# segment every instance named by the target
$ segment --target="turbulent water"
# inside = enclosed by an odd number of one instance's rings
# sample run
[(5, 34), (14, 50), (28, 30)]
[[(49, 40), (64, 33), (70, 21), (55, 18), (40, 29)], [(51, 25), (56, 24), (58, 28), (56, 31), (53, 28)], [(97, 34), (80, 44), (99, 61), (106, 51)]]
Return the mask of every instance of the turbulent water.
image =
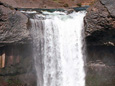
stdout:
[(62, 12), (55, 12), (51, 13), (49, 12), (44, 12), (41, 14), (36, 14), (32, 20), (31, 18), (32, 27), (33, 41), (34, 49), (34, 53), (35, 65), (37, 76), (37, 86), (85, 86), (85, 76), (84, 67), (83, 52), (82, 33), (81, 35), (83, 28), (83, 19), (85, 15), (85, 12), (81, 11), (83, 12), (74, 12), (70, 14), (69, 14)]

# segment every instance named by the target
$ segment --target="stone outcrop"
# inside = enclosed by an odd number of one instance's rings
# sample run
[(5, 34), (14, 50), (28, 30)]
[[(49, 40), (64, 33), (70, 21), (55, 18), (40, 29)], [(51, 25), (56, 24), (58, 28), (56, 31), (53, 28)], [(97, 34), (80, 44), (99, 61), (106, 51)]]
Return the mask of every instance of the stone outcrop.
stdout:
[(90, 44), (93, 45), (110, 45), (114, 46), (115, 44), (115, 38), (114, 40), (115, 36), (115, 4), (114, 0), (97, 0), (97, 2), (88, 9), (88, 12), (85, 18), (85, 31), (87, 44), (90, 45)]
[(25, 15), (18, 11), (17, 11), (10, 6), (9, 6), (5, 4), (1, 3), (0, 8), (0, 45), (4, 44), (15, 43), (20, 43), (29, 40), (29, 31), (27, 27), (28, 19)]

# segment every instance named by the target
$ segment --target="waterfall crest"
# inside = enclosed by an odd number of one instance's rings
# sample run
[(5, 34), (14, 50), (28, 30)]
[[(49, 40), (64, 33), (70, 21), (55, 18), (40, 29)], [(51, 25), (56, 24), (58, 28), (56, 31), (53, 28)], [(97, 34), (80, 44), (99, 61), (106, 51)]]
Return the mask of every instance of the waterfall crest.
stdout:
[(34, 47), (34, 53), (35, 65), (38, 81), (37, 86), (85, 86), (85, 75), (84, 68), (83, 53), (82, 46), (83, 48), (82, 37), (83, 23), (83, 19), (86, 13), (87, 12), (81, 11), (83, 12), (74, 12), (70, 14), (69, 14), (62, 12), (54, 12), (52, 13), (48, 12), (44, 12), (41, 14), (36, 14), (34, 17), (34, 19), (30, 19), (32, 24), (33, 43)]

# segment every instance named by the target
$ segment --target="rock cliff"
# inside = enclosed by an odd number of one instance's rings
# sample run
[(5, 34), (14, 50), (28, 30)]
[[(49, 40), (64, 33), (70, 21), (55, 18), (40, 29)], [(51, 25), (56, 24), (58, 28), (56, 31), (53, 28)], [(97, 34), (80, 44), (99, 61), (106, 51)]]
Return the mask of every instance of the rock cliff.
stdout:
[(85, 20), (85, 38), (87, 47), (86, 52), (87, 57), (86, 66), (87, 70), (86, 79), (86, 86), (115, 86), (115, 52), (114, 53), (115, 49), (115, 1), (113, 0), (97, 0), (87, 11), (87, 12), (84, 22)]
[(30, 35), (28, 27), (28, 20), (27, 16), (26, 16), (20, 12), (14, 9), (13, 7), (6, 4), (0, 2), (0, 86), (17, 86), (15, 85), (24, 86), (35, 86), (36, 82), (36, 78), (34, 69), (33, 65), (32, 50), (31, 46), (33, 45), (29, 45), (30, 41)]
[(21, 43), (22, 41), (22, 43), (26, 40), (30, 40), (28, 39), (29, 37), (29, 31), (27, 27), (28, 19), (25, 15), (20, 12), (15, 10), (15, 9), (10, 6), (9, 6), (6, 4), (1, 3), (0, 6), (0, 45), (5, 44), (14, 43), (18, 42), (16, 43)]
[[(18, 81), (18, 85), (21, 86), (25, 85), (26, 86), (35, 86), (36, 83), (35, 70), (33, 66), (32, 50), (31, 45), (24, 45), (25, 43), (29, 43), (31, 39), (29, 30), (28, 26), (29, 24), (28, 19), (25, 15), (20, 12), (15, 10), (13, 7), (20, 7), (20, 6), (28, 7), (33, 6), (35, 6), (36, 8), (38, 4), (33, 3), (33, 1), (38, 2), (37, 0), (28, 0), (28, 2), (32, 2), (26, 5), (28, 6), (23, 6), (25, 5), (27, 1), (23, 0), (9, 0), (12, 1), (6, 0), (0, 0), (1, 1), (8, 2), (4, 4), (0, 2), (0, 57), (5, 51), (7, 65), (6, 63), (4, 68), (0, 69), (0, 86), (16, 86)], [(85, 22), (85, 37), (87, 48), (87, 61), (86, 65), (88, 73), (87, 72), (86, 81), (87, 86), (115, 86), (115, 57), (114, 59), (115, 53), (115, 4), (114, 0), (98, 0), (93, 4), (92, 2), (92, 6), (87, 10), (87, 14), (84, 20)], [(55, 1), (55, 3), (59, 0), (54, 0), (53, 2), (44, 4), (46, 2), (39, 2), (40, 5), (38, 7), (40, 6), (51, 6)], [(8, 3), (11, 3), (9, 4), (14, 6), (12, 7), (7, 4)], [(54, 7), (59, 6), (59, 4), (54, 5)], [(23, 1), (21, 2), (19, 4), (19, 1)], [(24, 44), (22, 45), (19, 44)], [(27, 77), (29, 76), (30, 78)], [(3, 84), (8, 84), (6, 85)]]
[(88, 11), (86, 16), (85, 19), (85, 31), (87, 44), (90, 45), (88, 44), (95, 45), (110, 45), (114, 46), (115, 44), (115, 4), (114, 0), (96, 0), (98, 1), (87, 10)]

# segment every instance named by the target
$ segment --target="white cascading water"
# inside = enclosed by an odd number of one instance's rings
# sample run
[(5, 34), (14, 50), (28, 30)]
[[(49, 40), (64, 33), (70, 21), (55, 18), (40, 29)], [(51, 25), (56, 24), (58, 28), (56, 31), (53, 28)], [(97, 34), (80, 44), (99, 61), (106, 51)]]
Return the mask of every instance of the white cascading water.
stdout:
[(85, 77), (84, 66), (83, 53), (82, 46), (83, 48), (82, 37), (83, 23), (83, 19), (86, 13), (87, 12), (81, 11), (83, 12), (74, 12), (70, 14), (69, 14), (62, 12), (54, 12), (52, 13), (48, 12), (44, 12), (41, 14), (36, 14), (34, 17), (34, 19), (31, 19), (32, 26), (32, 30), (34, 46), (34, 50), (35, 66), (38, 80), (37, 82), (37, 86), (85, 86)]

